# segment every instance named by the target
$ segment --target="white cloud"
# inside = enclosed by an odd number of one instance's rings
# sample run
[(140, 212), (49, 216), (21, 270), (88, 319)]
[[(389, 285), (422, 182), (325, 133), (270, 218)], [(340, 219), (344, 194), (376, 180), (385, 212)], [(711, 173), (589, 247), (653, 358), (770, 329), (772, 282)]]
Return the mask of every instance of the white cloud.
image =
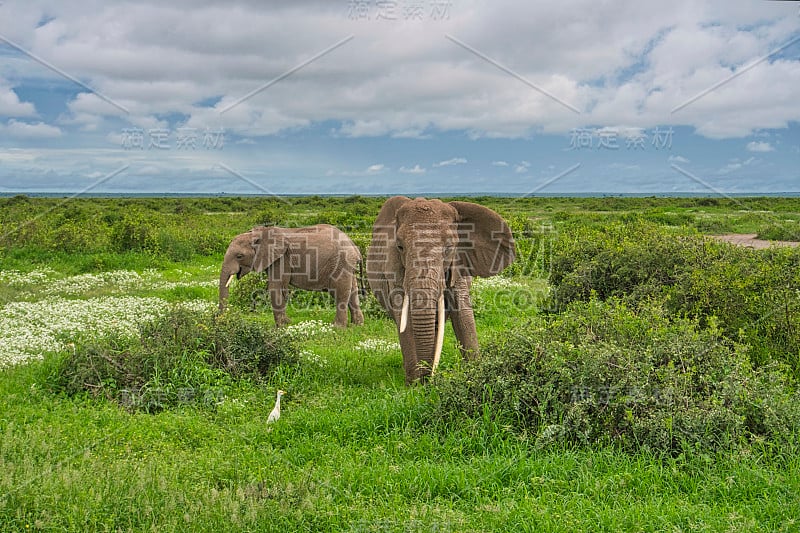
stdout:
[(388, 126), (379, 120), (358, 120), (344, 123), (337, 133), (346, 137), (374, 137), (384, 135), (391, 132)]
[(417, 128), (408, 129), (399, 131), (392, 133), (392, 138), (405, 139), (429, 139), (433, 137), (429, 134), (425, 133), (425, 129)]
[(746, 145), (746, 149), (751, 152), (770, 152), (776, 149), (768, 142), (756, 141), (752, 141)]
[[(507, 144), (487, 153), (485, 139), (539, 140), (544, 133), (565, 136), (575, 127), (616, 134), (623, 149), (627, 132), (637, 135), (670, 125), (708, 139), (739, 138), (750, 154), (794, 146), (800, 122), (800, 61), (790, 47), (745, 71), (744, 67), (790, 41), (797, 33), (796, 7), (787, 2), (756, 3), (750, 0), (656, 3), (620, 0), (612, 6), (585, 0), (557, 4), (503, 0), (493, 3), (453, 2), (446, 21), (351, 21), (344, 1), (299, 0), (268, 5), (250, 0), (232, 0), (224, 7), (208, 1), (134, 2), (92, 0), (71, 3), (7, 2), (0, 5), (0, 33), (98, 91), (94, 94), (21, 54), (6, 54), (0, 82), (0, 130), (13, 147), (26, 148), (26, 139), (61, 137), (64, 145), (120, 148), (121, 128), (222, 128), (232, 136), (226, 158), (243, 153), (240, 168), (275, 168), (263, 153), (278, 154), (261, 136), (298, 137), (307, 157), (296, 156), (274, 174), (324, 177), (325, 169), (336, 169), (332, 176), (360, 176), (400, 169), (408, 182), (432, 183), (428, 175), (412, 180), (415, 167), (399, 167), (404, 162), (423, 159), (420, 154), (469, 155), (471, 162), (492, 160), (491, 167), (508, 167), (519, 185), (529, 167), (517, 162), (520, 157), (537, 158), (537, 166), (557, 162), (550, 175), (565, 167), (557, 157), (541, 159), (543, 143), (524, 153)], [(341, 161), (345, 153), (316, 152), (316, 134), (371, 151), (370, 138), (395, 139), (398, 153), (393, 159), (372, 153), (387, 166), (369, 171), (370, 160)], [(76, 150), (47, 167), (85, 177)], [(526, 81), (509, 75), (443, 35), (455, 36), (483, 55), (506, 66)], [(694, 151), (693, 164), (708, 168), (711, 152)], [(475, 139), (475, 149), (447, 146), (450, 139)], [(466, 157), (455, 157), (426, 167), (466, 164)], [(725, 161), (732, 153), (729, 144), (716, 168), (745, 163)], [(98, 92), (126, 107), (127, 115), (98, 96)], [(775, 129), (790, 128), (782, 145)], [(647, 139), (646, 155), (655, 152)], [(670, 162), (684, 163), (677, 154)]]
[[(453, 3), (446, 21), (374, 21), (352, 20), (339, 3), (297, 2), (267, 7), (251, 1), (239, 0), (224, 8), (211, 3), (153, 3), (91, 2), (43, 7), (35, 3), (4, 4), (0, 32), (129, 109), (131, 122), (177, 113), (189, 116), (188, 124), (216, 125), (222, 118), (228, 130), (262, 136), (326, 121), (337, 121), (333, 129), (343, 137), (393, 136), (399, 138), (427, 138), (431, 132), (457, 130), (476, 138), (525, 137), (535, 131), (561, 133), (590, 124), (629, 124), (632, 129), (664, 124), (689, 125), (708, 137), (740, 137), (762, 128), (780, 128), (800, 118), (800, 105), (792, 88), (800, 85), (800, 61), (778, 55), (691, 102), (687, 102), (788, 40), (796, 33), (794, 10), (782, 5), (763, 6), (745, 0), (697, 5), (691, 0), (653, 6), (632, 0), (622, 0), (611, 9), (587, 0), (578, 0), (562, 5), (504, 0), (495, 4)], [(89, 130), (94, 116), (121, 116), (121, 112), (95, 95), (82, 91), (68, 108)], [(553, 96), (548, 97), (443, 37), (443, 33), (459, 37), (480, 53), (509, 67), (531, 84)], [(31, 116), (34, 106), (20, 102), (13, 91), (0, 89), (0, 113), (10, 116)], [(14, 69), (56, 80), (59, 75), (15, 58)], [(357, 37), (286, 76), (280, 77), (351, 33)], [(218, 111), (249, 94), (253, 96), (221, 116)], [(575, 12), (586, 13), (580, 24), (574, 24)], [(200, 36), (195, 28), (208, 28)], [(581, 110), (577, 114), (562, 103)]]
[(726, 165), (718, 170), (718, 174), (728, 174), (742, 169), (746, 167), (751, 166), (760, 162), (760, 160), (752, 156), (742, 162), (739, 158), (734, 158), (729, 161)]
[(434, 167), (440, 167), (456, 165), (463, 164), (467, 164), (467, 159), (459, 157), (455, 157), (450, 159), (441, 161), (433, 164)]
[(615, 170), (631, 172), (632, 171), (641, 171), (641, 166), (637, 164), (620, 163), (611, 163), (609, 166), (610, 169)]
[(37, 115), (34, 105), (28, 102), (21, 102), (17, 94), (11, 88), (4, 85), (0, 79), (0, 115), (11, 117), (28, 117)]
[(330, 169), (325, 172), (325, 176), (329, 177), (334, 176), (357, 177), (369, 176), (383, 173), (391, 169), (384, 164), (373, 164), (362, 170), (351, 170), (337, 171)]
[(530, 162), (526, 161), (521, 161), (519, 164), (515, 165), (515, 169), (514, 169), (516, 173), (523, 173), (527, 172), (531, 165)]
[(413, 174), (424, 174), (426, 171), (426, 169), (419, 166), (421, 165), (417, 164), (413, 167), (409, 168), (403, 166), (398, 170), (402, 173)]
[(62, 131), (57, 127), (46, 124), (42, 122), (31, 123), (21, 122), (11, 118), (6, 125), (0, 125), (0, 131), (10, 137), (18, 139), (50, 139), (62, 136)]
[(738, 170), (742, 168), (742, 164), (734, 162), (735, 163), (729, 163), (720, 169), (719, 169), (718, 173), (721, 174), (727, 174), (734, 171)]
[(668, 158), (668, 162), (673, 163), (681, 163), (686, 164), (691, 162), (690, 160), (682, 156), (678, 155), (670, 155)]

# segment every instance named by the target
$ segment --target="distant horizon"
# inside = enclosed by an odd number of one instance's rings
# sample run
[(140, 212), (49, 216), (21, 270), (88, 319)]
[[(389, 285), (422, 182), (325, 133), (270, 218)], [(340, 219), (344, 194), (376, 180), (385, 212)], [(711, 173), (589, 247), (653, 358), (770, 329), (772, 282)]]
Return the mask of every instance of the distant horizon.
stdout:
[(766, 192), (737, 192), (723, 193), (683, 191), (679, 192), (609, 192), (596, 191), (588, 192), (519, 193), (509, 192), (433, 192), (359, 193), (280, 193), (268, 194), (260, 193), (164, 192), (108, 192), (50, 191), (46, 192), (36, 191), (15, 191), (13, 192), (0, 192), (0, 198), (11, 198), (17, 196), (23, 196), (39, 198), (59, 198), (63, 197), (74, 198), (80, 197), (87, 198), (181, 198), (262, 197), (266, 198), (273, 197), (352, 197), (357, 196), (375, 198), (396, 196), (423, 197), (436, 198), (447, 197), (540, 198), (593, 198), (616, 197), (644, 198), (651, 197), (688, 198), (723, 198), (730, 197), (741, 198), (745, 197), (760, 198), (785, 198), (800, 197), (800, 191)]

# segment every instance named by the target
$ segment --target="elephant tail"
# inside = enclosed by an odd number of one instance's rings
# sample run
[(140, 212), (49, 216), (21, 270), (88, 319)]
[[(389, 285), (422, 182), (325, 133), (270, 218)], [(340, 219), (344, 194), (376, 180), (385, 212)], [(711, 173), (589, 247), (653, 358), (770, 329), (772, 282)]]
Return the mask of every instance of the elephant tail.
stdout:
[(366, 282), (364, 274), (364, 260), (360, 259), (358, 262), (359, 273), (357, 279), (358, 290), (359, 294), (359, 298), (365, 298), (367, 293)]

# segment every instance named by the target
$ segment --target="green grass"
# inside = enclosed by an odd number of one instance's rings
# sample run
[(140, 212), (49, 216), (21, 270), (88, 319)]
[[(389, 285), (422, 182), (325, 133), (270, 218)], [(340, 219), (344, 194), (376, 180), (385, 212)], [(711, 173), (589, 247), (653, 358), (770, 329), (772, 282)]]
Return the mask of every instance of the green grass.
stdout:
[(273, 400), (272, 387), (241, 384), (217, 410), (186, 408), (154, 415), (128, 414), (110, 403), (52, 397), (35, 386), (47, 365), (31, 365), (5, 372), (0, 381), (3, 413), (1, 448), (4, 475), (0, 484), (0, 520), (4, 529), (106, 529), (316, 531), (498, 531), (651, 530), (669, 529), (767, 531), (794, 530), (799, 512), (800, 463), (797, 458), (704, 456), (667, 459), (647, 454), (629, 455), (612, 449), (535, 451), (497, 427), (464, 424), (443, 435), (424, 426), (426, 389), (403, 387), (395, 365), (369, 357), (364, 364), (383, 362), (383, 368), (356, 379), (340, 367), (347, 354), (342, 351), (329, 362), (338, 372), (302, 372), (273, 383), (290, 388), (281, 420), (271, 427), (263, 423)]
[[(437, 390), (429, 387), (405, 388), (400, 353), (395, 349), (360, 349), (366, 339), (397, 342), (394, 323), (370, 317), (365, 325), (313, 336), (302, 343), (301, 366), (282, 365), (263, 379), (247, 378), (230, 383), (219, 405), (188, 403), (154, 414), (130, 412), (111, 400), (53, 393), (47, 386), (56, 370), (53, 358), (0, 370), (0, 530), (275, 531), (795, 531), (800, 530), (800, 458), (764, 443), (736, 452), (697, 451), (672, 457), (600, 446), (535, 448), (526, 437), (496, 422), (489, 411), (482, 417), (445, 422), (431, 418)], [(160, 281), (188, 283), (183, 287), (131, 289), (134, 296), (157, 296), (171, 303), (196, 298), (215, 303), (216, 288), (197, 284), (215, 282), (225, 245), (177, 262), (161, 251), (46, 252), (43, 248), (10, 244), (0, 251), (2, 269), (28, 272), (48, 266), (56, 279), (102, 271), (155, 269)], [(740, 206), (725, 199), (702, 203), (702, 199), (548, 199), (488, 200), (484, 203), (523, 224), (530, 222), (604, 224), (638, 212), (662, 225), (710, 220), (722, 231), (759, 231), (775, 221), (761, 213), (739, 213)], [(132, 204), (158, 214), (186, 244), (201, 246), (181, 225), (181, 217), (207, 221), (228, 237), (275, 213), (294, 223), (309, 223), (344, 210), (356, 220), (373, 218), (380, 200), (354, 198), (331, 201), (312, 197), (294, 200), (291, 208), (254, 199), (132, 200)], [(539, 312), (549, 290), (546, 281), (530, 277), (534, 268), (510, 278), (524, 288), (492, 287), (481, 292), (477, 313), (480, 339), (501, 338)], [(0, 286), (0, 302), (46, 300), (45, 286), (33, 283), (18, 287)], [(754, 210), (768, 208), (788, 219), (798, 217), (798, 199), (742, 200)], [(333, 321), (333, 309), (289, 308), (292, 321)], [(447, 330), (441, 370), (455, 370), (461, 365), (451, 328)], [(278, 387), (286, 390), (281, 420), (272, 425), (265, 424)], [(120, 201), (81, 201), (79, 211), (101, 216)], [(10, 223), (20, 199), (0, 205), (0, 223)], [(114, 286), (69, 296), (77, 299), (115, 293)], [(264, 327), (272, 327), (271, 313), (263, 313)]]
[[(239, 382), (217, 408), (184, 407), (153, 415), (128, 413), (110, 402), (54, 396), (40, 387), (50, 368), (46, 362), (11, 368), (0, 374), (0, 453), (4, 474), (0, 483), (0, 521), (5, 529), (137, 530), (390, 531), (458, 531), (691, 530), (792, 531), (800, 514), (800, 459), (763, 453), (748, 456), (696, 455), (666, 458), (646, 453), (627, 454), (611, 448), (537, 450), (489, 420), (452, 425), (443, 433), (428, 421), (429, 390), (404, 387), (399, 354), (354, 349), (365, 337), (393, 339), (394, 327), (389, 321), (370, 321), (367, 325), (308, 340), (306, 348), (320, 355), (321, 364), (281, 369), (267, 383)], [(287, 390), (282, 418), (271, 427), (264, 424), (278, 386)], [(332, 313), (294, 312), (294, 319), (332, 319)], [(445, 367), (457, 357), (449, 341)]]

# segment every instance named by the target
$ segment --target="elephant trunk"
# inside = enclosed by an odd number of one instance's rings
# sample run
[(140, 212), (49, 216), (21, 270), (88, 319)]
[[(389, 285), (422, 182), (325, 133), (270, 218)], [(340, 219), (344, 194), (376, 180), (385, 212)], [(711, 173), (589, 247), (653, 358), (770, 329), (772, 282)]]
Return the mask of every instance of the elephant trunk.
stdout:
[(219, 311), (224, 311), (229, 294), (229, 287), (236, 273), (227, 268), (223, 267), (221, 271), (219, 282)]
[(443, 317), (440, 318), (438, 310), (442, 294), (441, 289), (437, 288), (411, 289), (410, 307), (409, 314), (410, 324), (413, 335), (418, 366), (416, 375), (423, 378), (432, 374), (439, 357), (440, 330), (443, 330)]

